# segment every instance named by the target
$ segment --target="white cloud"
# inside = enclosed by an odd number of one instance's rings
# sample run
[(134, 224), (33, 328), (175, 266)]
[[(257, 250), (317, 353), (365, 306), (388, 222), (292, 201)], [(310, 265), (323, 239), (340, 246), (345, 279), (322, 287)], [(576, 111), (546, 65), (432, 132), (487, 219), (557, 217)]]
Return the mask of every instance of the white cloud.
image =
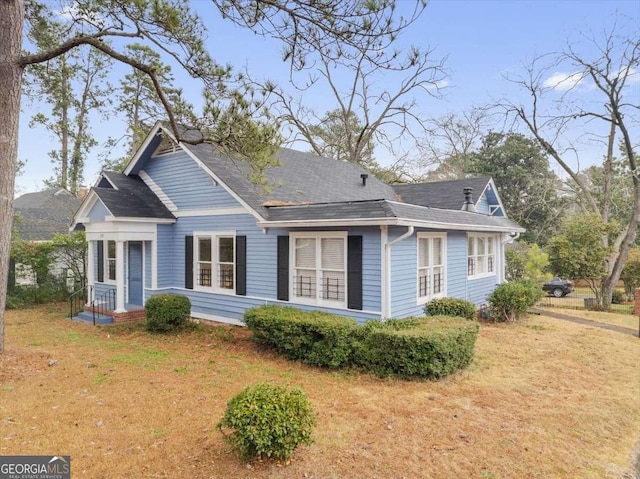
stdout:
[[(640, 72), (638, 69), (631, 67), (633, 68), (629, 68), (628, 74), (626, 80), (627, 84), (636, 84), (640, 83)], [(624, 70), (621, 70), (620, 74), (624, 74)]]
[(584, 83), (583, 75), (581, 72), (567, 73), (557, 72), (544, 81), (543, 86), (559, 91), (566, 91)]

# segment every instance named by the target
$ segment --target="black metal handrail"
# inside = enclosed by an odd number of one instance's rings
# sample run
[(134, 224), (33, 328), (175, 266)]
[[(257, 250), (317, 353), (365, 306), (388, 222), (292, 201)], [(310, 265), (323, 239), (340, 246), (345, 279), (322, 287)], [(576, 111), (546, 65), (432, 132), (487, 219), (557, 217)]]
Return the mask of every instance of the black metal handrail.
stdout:
[(70, 316), (68, 317), (72, 318), (76, 316), (84, 308), (86, 297), (86, 292), (84, 288), (82, 288), (70, 294), (69, 299)]
[(93, 299), (91, 303), (92, 307), (93, 321), (94, 326), (96, 323), (96, 315), (101, 316), (99, 315), (107, 316), (109, 312), (110, 312), (116, 309), (116, 291), (112, 289), (109, 289), (96, 298)]

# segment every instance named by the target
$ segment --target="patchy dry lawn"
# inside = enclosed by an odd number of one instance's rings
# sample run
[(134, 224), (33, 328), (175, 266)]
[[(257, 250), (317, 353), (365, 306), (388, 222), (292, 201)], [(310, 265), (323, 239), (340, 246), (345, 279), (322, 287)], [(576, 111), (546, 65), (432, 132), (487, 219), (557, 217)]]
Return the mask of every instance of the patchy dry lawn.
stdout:
[[(476, 348), (476, 359), (468, 370), (438, 382), (408, 382), (375, 379), (366, 375), (312, 369), (257, 350), (242, 328), (215, 327), (168, 337), (147, 335), (139, 326), (95, 328), (64, 320), (62, 306), (6, 313), (6, 353), (0, 357), (0, 455), (27, 454), (72, 455), (72, 477), (103, 478), (359, 478), (609, 478), (627, 464), (629, 452), (640, 433), (640, 340), (632, 336), (536, 316), (515, 325), (482, 325)], [(314, 444), (297, 451), (291, 464), (241, 463), (229, 450), (215, 426), (230, 397), (248, 385), (264, 381), (303, 387), (319, 415)]]

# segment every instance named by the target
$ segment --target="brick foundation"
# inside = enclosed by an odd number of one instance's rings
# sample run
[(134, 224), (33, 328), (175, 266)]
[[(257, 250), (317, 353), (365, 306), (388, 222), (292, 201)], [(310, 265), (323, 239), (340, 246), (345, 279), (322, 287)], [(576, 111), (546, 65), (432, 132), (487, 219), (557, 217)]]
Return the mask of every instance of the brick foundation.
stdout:
[(145, 314), (145, 310), (140, 310), (130, 311), (123, 313), (110, 313), (114, 318), (114, 323), (120, 323), (138, 321), (144, 321), (146, 318)]
[(121, 313), (117, 313), (112, 310), (104, 310), (98, 307), (94, 308), (90, 306), (85, 306), (84, 311), (90, 312), (94, 309), (101, 314), (104, 314), (108, 316), (112, 316), (114, 319), (113, 324), (125, 323), (126, 322), (143, 321), (146, 319), (145, 310), (143, 309), (138, 309)]

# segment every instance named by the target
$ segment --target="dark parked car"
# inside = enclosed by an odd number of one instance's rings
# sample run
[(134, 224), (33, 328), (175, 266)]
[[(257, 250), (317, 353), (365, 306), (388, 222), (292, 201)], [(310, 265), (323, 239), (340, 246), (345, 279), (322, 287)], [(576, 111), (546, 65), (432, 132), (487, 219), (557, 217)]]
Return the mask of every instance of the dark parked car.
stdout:
[(574, 285), (572, 281), (556, 277), (551, 280), (543, 284), (542, 289), (555, 297), (559, 298), (564, 296), (568, 294), (574, 290)]

